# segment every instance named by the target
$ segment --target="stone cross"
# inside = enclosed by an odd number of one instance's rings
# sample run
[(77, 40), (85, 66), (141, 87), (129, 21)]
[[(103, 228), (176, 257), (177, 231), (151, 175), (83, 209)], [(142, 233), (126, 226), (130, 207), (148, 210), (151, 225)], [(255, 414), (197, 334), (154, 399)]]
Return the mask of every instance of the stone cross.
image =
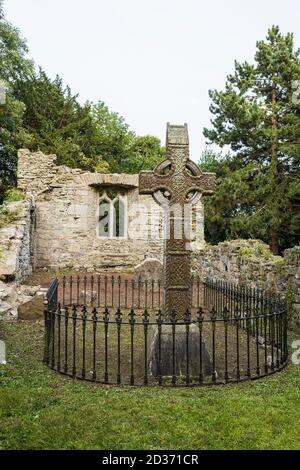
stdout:
[[(168, 316), (174, 310), (179, 318), (182, 318), (187, 309), (191, 309), (191, 256), (189, 247), (190, 237), (190, 215), (191, 207), (198, 201), (202, 194), (212, 194), (215, 190), (216, 184), (215, 173), (202, 173), (198, 166), (189, 159), (189, 142), (187, 125), (171, 125), (167, 123), (166, 150), (166, 160), (156, 166), (154, 171), (141, 172), (139, 178), (139, 194), (150, 194), (162, 205), (168, 208), (166, 212), (168, 215), (165, 221), (165, 234), (166, 238), (164, 267), (165, 273), (165, 311)], [(188, 231), (186, 228), (188, 223)]]

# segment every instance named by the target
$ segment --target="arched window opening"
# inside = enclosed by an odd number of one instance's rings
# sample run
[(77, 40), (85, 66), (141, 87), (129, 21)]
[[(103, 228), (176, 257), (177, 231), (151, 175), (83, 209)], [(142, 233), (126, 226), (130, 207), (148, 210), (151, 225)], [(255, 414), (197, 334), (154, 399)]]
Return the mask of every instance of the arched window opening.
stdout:
[(109, 227), (110, 209), (110, 200), (105, 198), (100, 201), (99, 208), (99, 236), (102, 237), (108, 238), (110, 235)]
[(101, 193), (99, 203), (99, 220), (98, 235), (102, 238), (123, 238), (126, 236), (127, 218), (127, 198), (125, 192), (112, 189), (107, 189)]

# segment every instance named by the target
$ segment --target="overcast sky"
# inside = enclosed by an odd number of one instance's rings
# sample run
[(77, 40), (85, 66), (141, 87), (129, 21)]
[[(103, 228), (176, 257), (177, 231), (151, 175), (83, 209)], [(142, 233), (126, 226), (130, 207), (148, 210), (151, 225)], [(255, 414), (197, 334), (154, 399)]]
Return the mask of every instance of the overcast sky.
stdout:
[(197, 161), (205, 145), (205, 140), (202, 134), (203, 127), (210, 125), (208, 90), (212, 88), (223, 89), (226, 74), (233, 72), (234, 60), (251, 61), (254, 55), (256, 41), (265, 38), (268, 28), (273, 24), (278, 24), (283, 32), (294, 31), (296, 47), (300, 47), (300, 0), (208, 0), (5, 0), (5, 10), (7, 18), (20, 29), (23, 36), (27, 39), (31, 54), (35, 61), (53, 78), (58, 73), (74, 92), (79, 94), (80, 102), (103, 100), (111, 110), (119, 112), (138, 135), (152, 134), (158, 136), (165, 143), (166, 122), (181, 124), (187, 122), (189, 127), (191, 158)]

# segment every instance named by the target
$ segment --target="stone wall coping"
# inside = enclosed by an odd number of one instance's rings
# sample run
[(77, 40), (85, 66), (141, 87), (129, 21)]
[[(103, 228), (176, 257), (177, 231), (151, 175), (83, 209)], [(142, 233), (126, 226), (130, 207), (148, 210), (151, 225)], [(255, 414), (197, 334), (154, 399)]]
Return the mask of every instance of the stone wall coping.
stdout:
[[(66, 178), (69, 176), (79, 176), (83, 183), (89, 186), (106, 185), (110, 185), (138, 188), (138, 174), (127, 174), (123, 173), (119, 174), (115, 173), (98, 173), (88, 172), (78, 168), (72, 168), (65, 165), (56, 165), (57, 157), (55, 154), (45, 155), (41, 151), (33, 152), (27, 149), (20, 149), (18, 152), (18, 159), (30, 158), (35, 157), (43, 159), (43, 166), (46, 163), (52, 167), (53, 173), (57, 175), (57, 179), (51, 184), (49, 184), (50, 187), (57, 186), (60, 182), (60, 177)], [(28, 171), (30, 172), (30, 167), (28, 167)]]

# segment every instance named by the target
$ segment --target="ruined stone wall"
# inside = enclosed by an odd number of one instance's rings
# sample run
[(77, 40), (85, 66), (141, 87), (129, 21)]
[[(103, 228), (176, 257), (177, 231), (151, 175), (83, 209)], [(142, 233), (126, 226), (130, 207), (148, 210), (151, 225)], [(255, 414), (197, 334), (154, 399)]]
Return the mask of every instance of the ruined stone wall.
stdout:
[[(76, 269), (83, 268), (91, 270), (103, 267), (112, 268), (118, 267), (131, 268), (144, 259), (145, 253), (149, 250), (153, 256), (162, 257), (162, 241), (135, 240), (118, 238), (114, 239), (100, 239), (97, 234), (97, 219), (98, 197), (97, 191), (83, 184), (81, 178), (76, 178), (76, 182), (72, 181), (67, 182), (62, 188), (55, 188), (51, 191), (39, 197), (36, 201), (36, 268), (47, 267), (60, 269), (72, 267)], [(129, 206), (136, 196), (137, 190), (127, 192)], [(146, 224), (142, 228), (145, 232)]]
[(286, 283), (286, 287), (292, 291), (290, 293), (288, 290), (287, 294), (290, 295), (290, 300), (293, 305), (293, 310), (292, 314), (294, 317), (294, 323), (300, 328), (300, 246), (297, 246), (292, 249), (285, 250), (284, 255), (284, 269), (283, 273)]
[(13, 221), (6, 226), (0, 229), (0, 244), (1, 248), (0, 261), (0, 276), (4, 279), (11, 280), (15, 280), (17, 284), (20, 284), (28, 275), (32, 273), (33, 267), (33, 258), (34, 256), (31, 250), (31, 233), (32, 227), (31, 204), (29, 200), (11, 203), (6, 205), (6, 209), (12, 214)]
[(18, 188), (22, 190), (26, 193), (29, 193), (34, 196), (40, 194), (48, 189), (51, 185), (57, 173), (58, 168), (55, 163), (57, 157), (54, 155), (44, 155), (40, 152), (32, 153), (28, 150), (24, 149), (18, 151)]
[[(19, 292), (20, 284), (26, 277), (32, 273), (34, 260), (31, 243), (32, 219), (31, 202), (28, 200), (6, 204), (4, 209), (9, 213), (10, 222), (5, 226), (0, 229), (0, 319), (13, 320), (17, 319), (17, 314), (18, 304), (24, 300), (23, 292)], [(25, 301), (29, 299), (26, 296)]]
[[(35, 269), (46, 268), (56, 269), (69, 268), (95, 270), (103, 268), (130, 270), (143, 261), (146, 256), (157, 258), (163, 261), (163, 211), (150, 195), (139, 195), (138, 186), (138, 175), (118, 174), (97, 174), (55, 165), (56, 156), (50, 155), (44, 155), (40, 152), (31, 153), (27, 150), (20, 150), (18, 157), (18, 187), (34, 199), (35, 215), (34, 249), (35, 253)], [(97, 213), (99, 206), (99, 191), (107, 187), (119, 187), (125, 190), (127, 195), (128, 215), (128, 223), (129, 231), (125, 238), (99, 238), (97, 234)], [(193, 249), (203, 245), (204, 235), (203, 206), (200, 201), (197, 208), (200, 223), (197, 227), (197, 233), (192, 244)], [(133, 238), (132, 229), (135, 229), (135, 238)], [(139, 211), (134, 210), (139, 203)]]
[(237, 283), (280, 293), (284, 296), (289, 298), (293, 306), (295, 322), (300, 326), (300, 246), (286, 250), (282, 256), (273, 256), (267, 245), (260, 241), (256, 240), (235, 240), (221, 243), (215, 246), (207, 245), (193, 254), (193, 270), (195, 274), (200, 276), (201, 279), (212, 278)]

